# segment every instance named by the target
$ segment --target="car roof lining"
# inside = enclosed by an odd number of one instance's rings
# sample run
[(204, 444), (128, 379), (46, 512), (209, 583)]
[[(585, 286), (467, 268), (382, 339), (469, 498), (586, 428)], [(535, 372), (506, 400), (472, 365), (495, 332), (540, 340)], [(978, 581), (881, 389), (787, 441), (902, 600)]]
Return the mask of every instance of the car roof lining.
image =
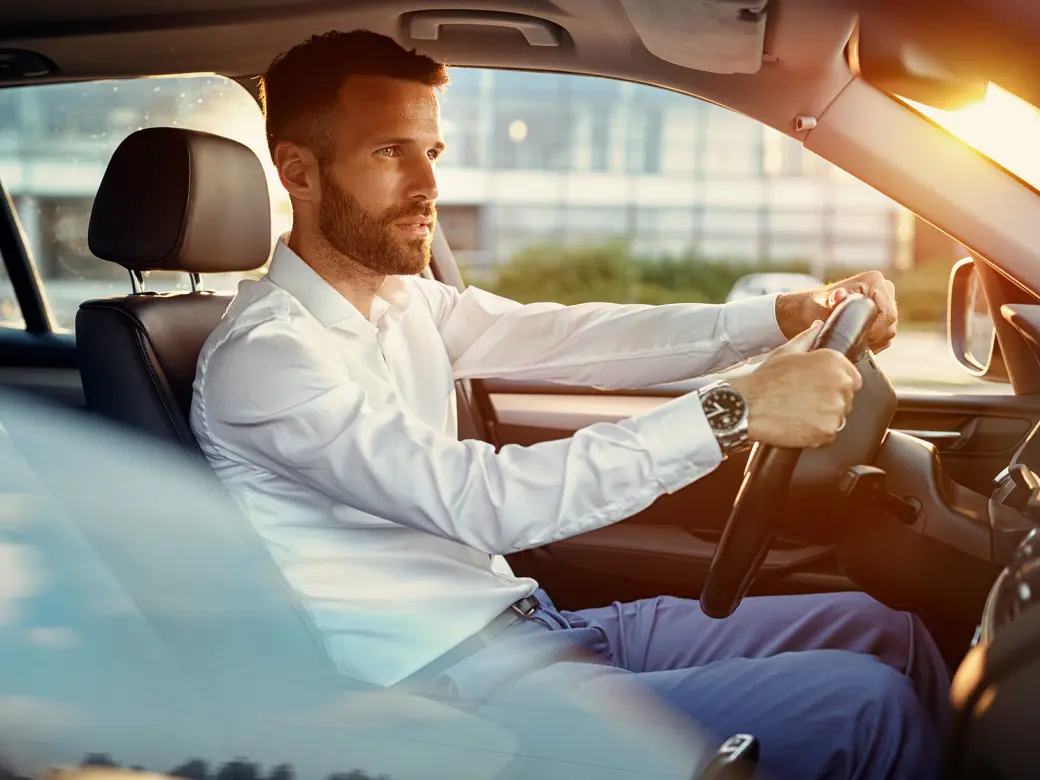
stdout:
[[(561, 0), (457, 1), (450, 4), (452, 10), (523, 14), (550, 22), (562, 31), (560, 46), (531, 46), (517, 29), (471, 25), (443, 27), (437, 40), (412, 40), (407, 22), (410, 14), (443, 10), (447, 4), (431, 0), (199, 0), (37, 0), (32, 4), (0, 7), (0, 47), (26, 49), (43, 55), (57, 63), (58, 74), (45, 80), (58, 81), (197, 73), (218, 73), (243, 80), (262, 72), (273, 58), (310, 35), (333, 29), (372, 29), (452, 65), (590, 74), (655, 85), (700, 97), (746, 114), (797, 137), (793, 124), (795, 115), (818, 115), (852, 77), (842, 52), (855, 23), (851, 11), (818, 6), (813, 0), (771, 0), (758, 51), (743, 44), (710, 48), (709, 33), (717, 38), (727, 26), (712, 23), (724, 10), (733, 19), (743, 6), (761, 6), (761, 0)], [(666, 61), (652, 52), (681, 60), (682, 36), (676, 36), (676, 20), (689, 13), (689, 56), (684, 64)], [(754, 73), (726, 73), (741, 67)], [(655, 28), (654, 17), (664, 21)]]

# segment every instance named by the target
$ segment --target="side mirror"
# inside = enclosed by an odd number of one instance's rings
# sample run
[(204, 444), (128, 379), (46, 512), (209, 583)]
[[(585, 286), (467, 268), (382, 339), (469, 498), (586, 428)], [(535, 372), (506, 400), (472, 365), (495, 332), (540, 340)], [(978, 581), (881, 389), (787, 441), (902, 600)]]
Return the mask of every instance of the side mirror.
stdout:
[(983, 285), (973, 260), (969, 257), (958, 262), (952, 270), (949, 284), (947, 321), (949, 341), (954, 357), (961, 366), (974, 376), (1000, 381), (1008, 381), (996, 337), (995, 325)]

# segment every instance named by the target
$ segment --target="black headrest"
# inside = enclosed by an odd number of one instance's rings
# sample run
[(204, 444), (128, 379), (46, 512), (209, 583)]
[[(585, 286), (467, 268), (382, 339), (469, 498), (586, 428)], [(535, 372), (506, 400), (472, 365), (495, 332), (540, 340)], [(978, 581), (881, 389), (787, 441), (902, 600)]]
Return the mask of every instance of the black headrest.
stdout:
[(112, 157), (95, 198), (88, 231), (89, 248), (94, 255), (132, 270), (164, 270), (201, 273), (247, 271), (259, 268), (267, 261), (271, 248), (270, 197), (266, 178), (258, 157), (245, 145), (217, 135), (177, 128), (153, 128), (136, 131), (122, 142)]

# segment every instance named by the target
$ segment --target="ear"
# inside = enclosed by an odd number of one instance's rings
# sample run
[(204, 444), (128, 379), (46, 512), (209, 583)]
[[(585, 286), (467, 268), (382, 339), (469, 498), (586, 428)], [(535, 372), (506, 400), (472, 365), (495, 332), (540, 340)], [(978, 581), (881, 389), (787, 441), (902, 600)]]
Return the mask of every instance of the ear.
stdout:
[(320, 198), (320, 178), (318, 161), (308, 148), (284, 140), (275, 146), (273, 158), (281, 183), (293, 200), (316, 203)]

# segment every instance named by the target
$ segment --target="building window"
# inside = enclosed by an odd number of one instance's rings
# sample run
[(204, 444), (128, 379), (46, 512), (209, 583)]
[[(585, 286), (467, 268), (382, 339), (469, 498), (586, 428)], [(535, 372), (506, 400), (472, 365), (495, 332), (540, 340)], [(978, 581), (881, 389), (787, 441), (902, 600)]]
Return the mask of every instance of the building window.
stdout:
[(706, 136), (700, 166), (709, 177), (729, 178), (759, 176), (762, 172), (762, 126), (754, 121), (721, 107), (709, 106), (707, 112)]

